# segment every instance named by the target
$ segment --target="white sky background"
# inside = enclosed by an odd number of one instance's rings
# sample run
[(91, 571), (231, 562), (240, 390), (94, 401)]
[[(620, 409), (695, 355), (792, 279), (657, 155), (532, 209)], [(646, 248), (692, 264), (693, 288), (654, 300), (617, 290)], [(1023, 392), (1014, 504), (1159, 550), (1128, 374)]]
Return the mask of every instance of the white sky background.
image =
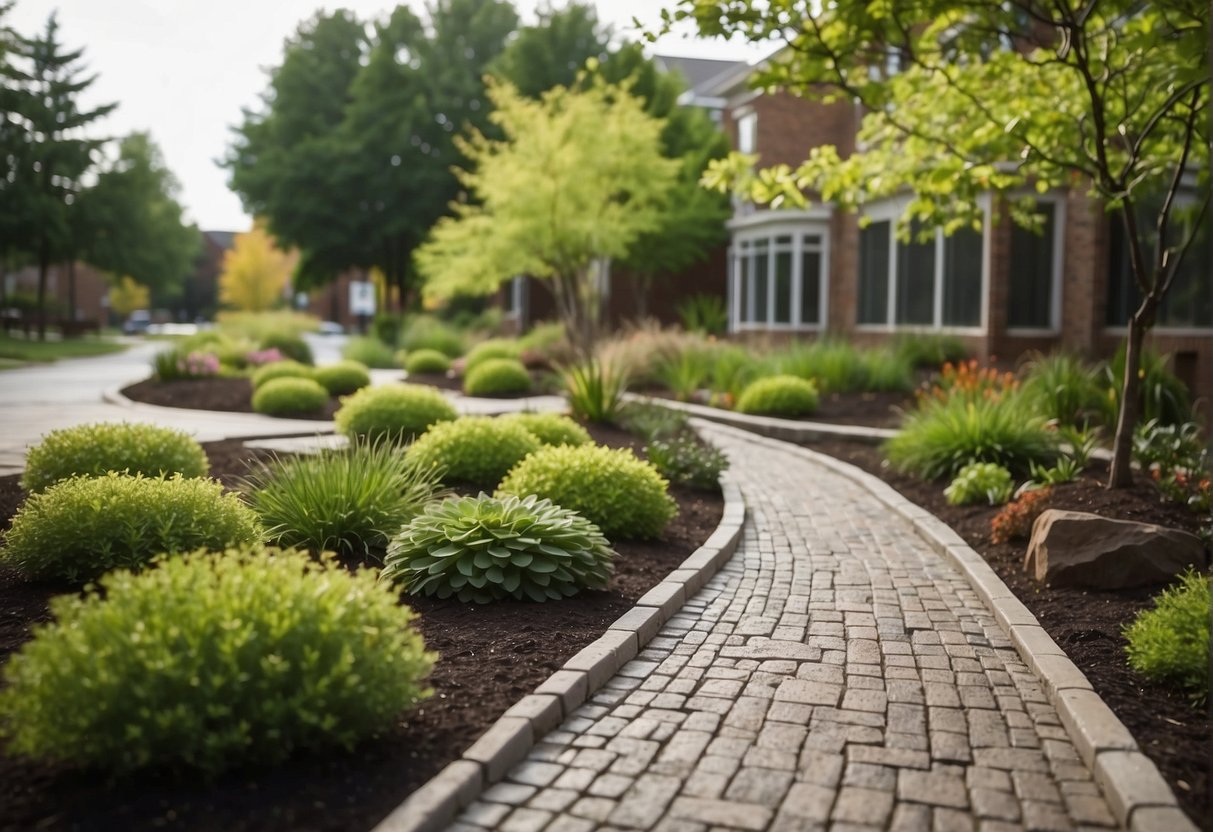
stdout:
[[(7, 19), (10, 26), (27, 37), (43, 30), (48, 15), (57, 8), (61, 42), (67, 49), (85, 48), (83, 59), (90, 72), (99, 76), (84, 99), (85, 106), (118, 101), (120, 107), (97, 128), (100, 135), (120, 136), (136, 130), (149, 131), (181, 185), (180, 197), (189, 218), (205, 230), (246, 230), (251, 224), (236, 195), (227, 188), (227, 172), (214, 162), (225, 155), (231, 136), (230, 127), (242, 121), (241, 108), (259, 108), (259, 94), (269, 86), (266, 69), (280, 64), (283, 44), (302, 21), (321, 8), (350, 8), (361, 20), (387, 14), (396, 4), (375, 0), (320, 3), (310, 0), (19, 0)], [(692, 39), (685, 34), (670, 34), (649, 50), (670, 55), (754, 61), (762, 52), (746, 44)], [(596, 0), (599, 19), (630, 39), (632, 17), (655, 28), (660, 16), (661, 0)], [(536, 0), (513, 0), (524, 22), (533, 22)], [(424, 17), (423, 0), (408, 0), (407, 4)]]

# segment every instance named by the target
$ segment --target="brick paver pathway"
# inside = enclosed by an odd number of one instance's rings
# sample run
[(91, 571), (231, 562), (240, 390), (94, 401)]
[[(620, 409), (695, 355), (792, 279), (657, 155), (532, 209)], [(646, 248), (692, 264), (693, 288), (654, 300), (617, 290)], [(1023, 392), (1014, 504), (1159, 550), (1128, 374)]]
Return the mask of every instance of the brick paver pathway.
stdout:
[(455, 829), (563, 832), (618, 829), (687, 832), (742, 830), (1065, 830), (1116, 825), (1033, 673), (1024, 665), (990, 613), (958, 573), (863, 488), (804, 459), (709, 429), (707, 435), (727, 452), (750, 511), (740, 548), (729, 564), (608, 684), (460, 817)]

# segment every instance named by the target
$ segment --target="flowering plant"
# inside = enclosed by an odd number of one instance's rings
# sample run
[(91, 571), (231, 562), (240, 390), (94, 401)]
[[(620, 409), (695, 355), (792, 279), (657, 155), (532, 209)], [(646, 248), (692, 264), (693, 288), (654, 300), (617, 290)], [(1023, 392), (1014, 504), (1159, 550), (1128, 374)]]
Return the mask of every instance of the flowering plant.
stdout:
[(220, 370), (220, 362), (218, 357), (212, 353), (200, 352), (190, 352), (177, 360), (177, 369), (182, 376), (192, 378), (203, 378), (217, 376)]

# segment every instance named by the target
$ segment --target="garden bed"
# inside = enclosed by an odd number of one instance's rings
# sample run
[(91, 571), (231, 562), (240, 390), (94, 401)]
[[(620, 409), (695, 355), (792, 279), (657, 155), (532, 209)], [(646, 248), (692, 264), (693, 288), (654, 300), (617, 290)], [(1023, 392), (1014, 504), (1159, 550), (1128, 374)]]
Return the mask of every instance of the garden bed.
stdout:
[[(1159, 588), (1112, 592), (1051, 587), (1037, 582), (1023, 570), (1026, 541), (997, 544), (990, 542), (990, 523), (1000, 506), (950, 506), (943, 497), (943, 483), (927, 482), (886, 468), (880, 449), (833, 439), (806, 446), (846, 461), (883, 479), (910, 500), (943, 520), (980, 553), (1086, 676), (1094, 688), (1131, 731), (1144, 752), (1156, 763), (1186, 812), (1200, 825), (1210, 813), (1209, 776), (1211, 735), (1209, 709), (1194, 706), (1181, 692), (1143, 680), (1126, 665), (1122, 630), (1139, 611), (1152, 607), (1151, 598)], [(1097, 462), (1079, 481), (1055, 486), (1048, 507), (1096, 513), (1111, 518), (1153, 523), (1196, 532), (1200, 517), (1183, 507), (1161, 501), (1154, 485), (1139, 476), (1132, 489), (1109, 491), (1102, 486), (1106, 470)]]
[[(896, 392), (848, 392), (844, 393), (826, 393), (821, 395), (818, 409), (811, 415), (792, 420), (853, 426), (895, 429), (900, 425), (903, 411), (914, 407), (914, 395)], [(668, 390), (653, 388), (640, 391), (643, 395), (664, 399), (676, 400)], [(737, 411), (721, 408), (725, 412), (733, 413)]]
[[(718, 525), (723, 505), (719, 495), (673, 488), (680, 511), (657, 542), (619, 542), (616, 570), (606, 591), (581, 593), (572, 603), (533, 604), (509, 601), (480, 606), (422, 598), (409, 600), (429, 648), (442, 654), (430, 681), (436, 694), (404, 717), (392, 732), (351, 751), (302, 755), (277, 768), (232, 772), (211, 783), (199, 783), (194, 776), (155, 771), (114, 783), (95, 772), (34, 764), (0, 754), (0, 830), (55, 829), (102, 829), (349, 830), (370, 829), (415, 789), (456, 758), (513, 703), (530, 692), (575, 653), (601, 635), (611, 623), (703, 543)], [(62, 584), (24, 584), (13, 573), (0, 571), (0, 659), (29, 639), (29, 625), (47, 619), (46, 600), (71, 588)], [(203, 445), (211, 462), (211, 474), (231, 486), (245, 473), (248, 459), (265, 456), (231, 440)], [(22, 499), (17, 476), (0, 477), (0, 526), (5, 527)], [(604, 445), (638, 447), (639, 441), (619, 430), (592, 428), (594, 439)]]
[[(121, 393), (132, 401), (166, 407), (246, 413), (254, 412), (251, 403), (253, 389), (249, 378), (211, 378), (188, 379), (166, 382), (148, 379), (122, 389)], [(291, 418), (331, 421), (340, 404), (338, 398), (330, 398), (323, 410), (315, 413), (292, 414)]]

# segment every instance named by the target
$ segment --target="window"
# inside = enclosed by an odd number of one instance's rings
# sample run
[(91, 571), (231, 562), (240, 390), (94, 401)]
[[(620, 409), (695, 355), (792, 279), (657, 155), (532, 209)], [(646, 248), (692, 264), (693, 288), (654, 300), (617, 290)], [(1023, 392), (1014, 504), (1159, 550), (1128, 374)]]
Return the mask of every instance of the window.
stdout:
[(1043, 224), (1040, 234), (1013, 223), (1011, 234), (1008, 278), (1009, 286), (1007, 324), (1011, 329), (1053, 329), (1056, 325), (1054, 310), (1054, 265), (1058, 227), (1056, 205), (1052, 203), (1039, 203), (1036, 208), (1037, 213), (1043, 215)]
[(757, 125), (757, 114), (752, 111), (739, 117), (737, 123), (738, 135), (737, 150), (742, 153), (756, 153)]
[(521, 315), (523, 310), (523, 296), (526, 278), (522, 276), (517, 276), (506, 282), (502, 288), (502, 311), (508, 317), (515, 317)]
[(823, 271), (826, 262), (824, 233), (807, 233), (779, 230), (765, 233), (750, 232), (737, 238), (730, 252), (730, 292), (734, 328), (795, 328), (818, 327), (823, 324), (825, 278)]
[(919, 238), (921, 227), (915, 222), (911, 227), (909, 240), (896, 240), (893, 219), (881, 219), (860, 230), (857, 323), (863, 325), (890, 325), (924, 327), (978, 327), (982, 325), (984, 254), (984, 239), (981, 232), (963, 228), (944, 238), (941, 231), (924, 241)]

